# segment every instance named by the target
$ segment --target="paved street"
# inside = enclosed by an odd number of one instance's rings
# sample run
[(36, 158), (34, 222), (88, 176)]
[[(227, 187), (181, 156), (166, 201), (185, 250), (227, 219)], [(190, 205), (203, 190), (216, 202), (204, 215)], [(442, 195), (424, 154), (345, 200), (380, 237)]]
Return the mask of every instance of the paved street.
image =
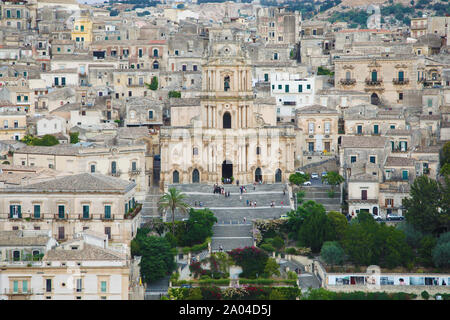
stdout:
[[(231, 250), (235, 248), (249, 246), (253, 245), (251, 220), (256, 219), (267, 219), (278, 218), (282, 215), (291, 210), (288, 192), (283, 195), (284, 184), (256, 185), (254, 190), (254, 185), (246, 185), (247, 193), (243, 193), (241, 198), (239, 187), (235, 185), (225, 185), (224, 190), (230, 193), (230, 198), (220, 194), (213, 194), (213, 185), (195, 184), (188, 185), (174, 185), (177, 189), (182, 191), (187, 196), (186, 201), (190, 205), (199, 209), (204, 208), (208, 208), (213, 211), (219, 222), (213, 227), (212, 250), (218, 250), (221, 245), (224, 250)], [(256, 202), (256, 207), (247, 206), (247, 201)], [(187, 217), (176, 213), (174, 218), (181, 219)], [(170, 222), (171, 216), (169, 212), (166, 219)], [(275, 206), (271, 208), (270, 203), (274, 201)], [(202, 205), (200, 208), (200, 201)]]

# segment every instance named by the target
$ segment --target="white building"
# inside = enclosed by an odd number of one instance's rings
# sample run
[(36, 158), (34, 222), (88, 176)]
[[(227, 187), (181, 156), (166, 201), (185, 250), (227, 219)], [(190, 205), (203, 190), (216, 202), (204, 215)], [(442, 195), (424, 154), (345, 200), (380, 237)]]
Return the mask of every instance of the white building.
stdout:
[(282, 118), (294, 118), (296, 109), (311, 105), (314, 103), (316, 91), (323, 88), (322, 87), (321, 79), (315, 76), (304, 78), (301, 77), (297, 74), (279, 73), (270, 75), (271, 95), (276, 98), (277, 110), (277, 117)]
[(62, 133), (66, 133), (66, 122), (64, 118), (56, 116), (47, 116), (41, 118), (36, 121), (36, 130), (37, 136), (42, 136), (48, 134)]

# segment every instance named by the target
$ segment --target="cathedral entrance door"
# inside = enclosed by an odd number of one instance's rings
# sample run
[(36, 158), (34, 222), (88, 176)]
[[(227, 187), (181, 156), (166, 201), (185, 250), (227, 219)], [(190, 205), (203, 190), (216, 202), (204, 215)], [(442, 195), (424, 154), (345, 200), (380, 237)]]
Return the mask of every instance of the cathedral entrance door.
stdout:
[(257, 182), (262, 181), (262, 172), (260, 168), (257, 168), (255, 171), (255, 181)]
[(222, 177), (225, 178), (231, 178), (233, 175), (233, 166), (231, 161), (225, 160), (222, 164)]

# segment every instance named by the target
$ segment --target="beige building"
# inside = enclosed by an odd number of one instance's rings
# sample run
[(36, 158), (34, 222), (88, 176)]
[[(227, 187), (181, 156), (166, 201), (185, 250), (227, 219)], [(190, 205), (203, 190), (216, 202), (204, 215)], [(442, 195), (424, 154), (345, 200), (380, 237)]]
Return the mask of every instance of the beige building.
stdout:
[(297, 155), (297, 161), (299, 156), (301, 157), (301, 166), (314, 162), (318, 162), (338, 155), (338, 122), (339, 114), (335, 109), (331, 109), (318, 105), (312, 105), (297, 110), (296, 115), (297, 128), (302, 128), (303, 132), (300, 146), (297, 146), (297, 150), (303, 150), (302, 154)]
[(22, 111), (17, 111), (17, 109), (13, 107), (7, 107), (3, 108), (0, 108), (0, 140), (20, 140), (25, 136), (27, 127), (26, 120), (26, 112)]
[[(55, 240), (44, 232), (38, 231), (28, 232), (17, 230), (17, 231), (0, 231), (0, 249), (6, 254), (0, 261), (2, 271), (0, 275), (0, 300), (128, 300), (130, 269), (130, 262), (124, 254), (107, 248), (107, 242), (99, 241), (93, 241), (92, 237), (88, 238), (83, 237), (58, 246)], [(30, 252), (26, 255), (22, 255), (23, 252)]]
[(301, 16), (298, 10), (293, 12), (289, 11), (284, 8), (269, 7), (267, 8), (262, 7), (257, 10), (256, 20), (256, 24), (258, 28), (258, 35), (265, 43), (276, 44), (297, 44), (300, 34), (300, 30)]
[(135, 183), (98, 174), (85, 173), (83, 174), (73, 175), (23, 186), (7, 188), (0, 190), (0, 206), (1, 210), (0, 227), (1, 231), (14, 230), (51, 230), (52, 236), (59, 241), (65, 241), (73, 239), (76, 234), (88, 229), (93, 232), (106, 235), (113, 244), (129, 246), (131, 239), (135, 236), (137, 229), (140, 225), (140, 210), (135, 199)]
[(161, 182), (163, 186), (173, 183), (205, 182), (212, 183), (220, 182), (222, 177), (227, 178), (233, 177), (243, 183), (249, 183), (262, 180), (269, 183), (285, 181), (294, 168), (295, 133), (292, 126), (276, 127), (276, 110), (273, 98), (254, 99), (251, 82), (252, 76), (249, 60), (236, 42), (229, 30), (221, 29), (219, 30), (210, 30), (211, 41), (209, 50), (210, 54), (202, 68), (202, 94), (198, 104), (171, 106), (171, 127), (161, 127)]
[(116, 145), (107, 146), (93, 145), (88, 146), (62, 145), (58, 145), (50, 147), (32, 146), (27, 146), (15, 152), (13, 158), (13, 164), (18, 165), (41, 167), (54, 169), (69, 174), (78, 174), (87, 172), (94, 173), (99, 173), (136, 182), (136, 198), (141, 201), (147, 192), (149, 183), (145, 165), (146, 144), (143, 141), (133, 145), (127, 142)]
[(369, 93), (371, 97), (371, 103), (377, 105), (384, 104), (402, 105), (407, 92), (421, 89), (421, 84), (419, 80), (419, 64), (426, 66), (424, 61), (420, 62), (418, 57), (410, 55), (399, 56), (391, 56), (367, 57), (363, 56), (355, 57), (346, 57), (335, 60), (335, 84), (337, 88), (341, 90), (360, 91)]

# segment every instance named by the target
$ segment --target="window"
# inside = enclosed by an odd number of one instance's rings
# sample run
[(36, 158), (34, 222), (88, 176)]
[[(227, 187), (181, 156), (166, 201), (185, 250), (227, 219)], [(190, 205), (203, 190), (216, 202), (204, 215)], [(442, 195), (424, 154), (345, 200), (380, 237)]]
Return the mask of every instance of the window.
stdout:
[(362, 134), (362, 125), (358, 125), (357, 128), (357, 134)]
[(395, 125), (390, 125), (390, 129), (395, 130)]
[(310, 90), (311, 89), (311, 85), (309, 84), (307, 84), (307, 90)]
[(282, 85), (278, 85), (278, 89), (281, 90), (282, 90)]
[(314, 142), (308, 142), (308, 151), (310, 152), (314, 152)]
[(379, 132), (379, 125), (374, 125), (374, 134), (378, 134)]
[(17, 293), (19, 292), (18, 289), (18, 282), (19, 281), (15, 280), (13, 282), (13, 293)]
[(299, 85), (298, 88), (298, 92), (300, 92), (301, 94), (302, 90), (302, 85)]
[(403, 80), (404, 82), (404, 71), (399, 71), (398, 74), (398, 80), (402, 82)]
[(285, 85), (285, 92), (288, 93), (289, 91), (289, 85)]
[(154, 57), (158, 57), (158, 50), (156, 49), (153, 50), (153, 55)]
[(403, 100), (403, 93), (399, 93), (399, 100)]
[(149, 119), (153, 119), (153, 110), (149, 110)]
[(55, 77), (54, 80), (54, 85), (57, 86), (59, 85), (59, 78)]
[(82, 292), (82, 279), (76, 279), (76, 292)]
[(428, 98), (427, 103), (428, 107), (432, 107), (433, 100), (430, 98)]
[(404, 180), (408, 180), (408, 171), (407, 170), (403, 170), (402, 173), (402, 179)]
[(23, 293), (27, 293), (28, 291), (28, 282), (27, 280), (23, 280), (22, 283), (22, 291)]
[(361, 200), (367, 200), (367, 190), (361, 190)]
[(187, 70), (187, 66), (186, 65), (182, 65), (182, 71), (186, 71)]
[(308, 130), (309, 134), (314, 134), (314, 124), (313, 122), (309, 122), (308, 125)]
[(193, 71), (197, 71), (197, 65), (193, 65)]
[(46, 279), (46, 292), (52, 292), (52, 279)]
[(351, 156), (350, 159), (351, 164), (352, 163), (356, 162), (357, 157), (355, 156)]
[(83, 210), (83, 219), (88, 219), (89, 217), (89, 205), (84, 205), (82, 206)]
[(230, 88), (230, 76), (225, 76), (224, 79), (224, 91), (228, 91)]
[[(108, 240), (112, 239), (111, 238), (111, 227), (105, 227), (105, 233), (108, 237)], [(126, 206), (127, 208), (128, 203)]]
[(116, 172), (117, 169), (116, 167), (116, 163), (114, 160), (111, 164), (111, 172), (112, 174), (116, 174), (117, 170)]
[(91, 164), (90, 167), (90, 171), (91, 173), (95, 173), (96, 168), (95, 164)]
[(40, 205), (34, 205), (33, 207), (34, 211), (33, 209), (34, 215), (33, 214), (34, 218), (40, 218), (40, 209), (41, 209)]
[(259, 155), (260, 155), (261, 151), (261, 148), (260, 147), (256, 147), (256, 154)]
[(374, 156), (370, 156), (369, 160), (370, 158), (369, 162), (370, 160), (370, 163), (374, 163), (375, 165), (376, 161), (376, 157)]
[(21, 218), (21, 205), (10, 205), (10, 218)]
[(330, 129), (331, 123), (329, 122), (325, 122), (325, 134), (330, 134)]
[(111, 205), (105, 205), (104, 207), (105, 219), (110, 219), (111, 217)]
[(101, 281), (101, 291), (102, 293), (106, 293), (107, 291), (107, 282), (105, 281)]

